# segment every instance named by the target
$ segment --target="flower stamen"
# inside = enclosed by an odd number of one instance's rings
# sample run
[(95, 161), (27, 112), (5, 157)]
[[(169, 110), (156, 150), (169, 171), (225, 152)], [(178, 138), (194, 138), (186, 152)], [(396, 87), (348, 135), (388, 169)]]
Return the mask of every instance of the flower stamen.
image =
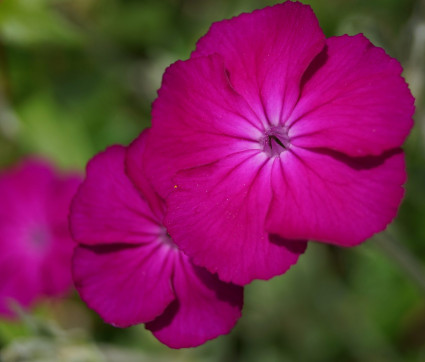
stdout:
[(281, 153), (289, 148), (290, 144), (290, 140), (288, 134), (287, 129), (281, 126), (277, 126), (271, 128), (267, 130), (262, 138), (261, 137), (260, 143), (263, 147), (263, 151), (270, 157), (278, 157)]

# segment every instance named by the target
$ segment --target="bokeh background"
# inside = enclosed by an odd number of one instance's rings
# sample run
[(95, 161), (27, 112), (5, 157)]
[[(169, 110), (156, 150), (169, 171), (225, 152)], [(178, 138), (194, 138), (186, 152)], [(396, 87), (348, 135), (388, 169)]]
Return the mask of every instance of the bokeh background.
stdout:
[[(345, 249), (311, 243), (306, 253), (289, 272), (268, 282), (254, 282), (246, 288), (244, 315), (233, 332), (196, 349), (172, 350), (160, 345), (142, 325), (120, 330), (104, 324), (97, 315), (86, 308), (75, 292), (64, 300), (40, 302), (30, 314), (22, 313), (20, 321), (0, 321), (0, 361), (94, 361), (262, 361), (425, 361), (425, 174), (424, 151), (425, 127), (425, 0), (303, 0), (312, 6), (327, 36), (362, 33), (402, 62), (406, 77), (416, 98), (416, 125), (405, 146), (409, 176), (405, 199), (396, 220), (386, 231), (357, 248)], [(262, 0), (0, 0), (0, 167), (6, 167), (28, 154), (38, 154), (52, 160), (61, 168), (83, 170), (86, 163), (95, 153), (114, 143), (129, 144), (150, 122), (150, 110), (165, 68), (174, 61), (188, 58), (198, 39), (213, 22), (277, 2)]]

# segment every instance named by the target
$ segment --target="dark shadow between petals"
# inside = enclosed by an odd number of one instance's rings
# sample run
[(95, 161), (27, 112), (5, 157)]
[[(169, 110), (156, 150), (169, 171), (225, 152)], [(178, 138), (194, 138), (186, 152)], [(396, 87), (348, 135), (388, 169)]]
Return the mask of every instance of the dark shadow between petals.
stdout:
[(303, 254), (305, 251), (307, 247), (307, 241), (303, 240), (291, 240), (283, 238), (280, 236), (276, 234), (269, 234), (269, 241), (274, 244), (285, 248), (289, 251), (293, 253), (299, 254)]
[(91, 251), (95, 253), (100, 255), (105, 254), (118, 252), (127, 249), (137, 248), (141, 246), (141, 244), (118, 243), (112, 243), (112, 244), (90, 245), (79, 244), (80, 247)]
[(238, 307), (242, 308), (243, 302), (243, 287), (232, 283), (222, 281), (218, 278), (217, 274), (212, 274), (202, 267), (194, 266), (194, 271), (198, 277), (207, 288), (215, 292), (216, 297), (221, 301), (226, 302), (232, 306)]
[(325, 45), (321, 52), (318, 54), (316, 56), (310, 64), (304, 73), (301, 79), (300, 86), (300, 94), (302, 94), (303, 89), (306, 84), (314, 75), (326, 62), (328, 58), (328, 49), (327, 45)]
[(178, 300), (176, 299), (172, 302), (171, 302), (162, 314), (152, 321), (145, 324), (147, 329), (148, 329), (152, 332), (155, 332), (160, 330), (170, 325), (174, 318), (180, 308), (180, 304)]
[(367, 170), (375, 168), (383, 164), (388, 159), (395, 155), (402, 153), (404, 151), (400, 148), (396, 148), (388, 150), (379, 155), (375, 156), (365, 156), (357, 157), (349, 156), (341, 152), (324, 148), (309, 148), (310, 151), (331, 157), (338, 161), (345, 163), (346, 165), (355, 170)]

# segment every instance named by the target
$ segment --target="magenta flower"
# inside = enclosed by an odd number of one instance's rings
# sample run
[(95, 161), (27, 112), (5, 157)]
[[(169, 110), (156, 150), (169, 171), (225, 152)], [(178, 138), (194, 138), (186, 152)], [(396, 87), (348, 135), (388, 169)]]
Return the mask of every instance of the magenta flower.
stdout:
[(243, 300), (243, 288), (222, 282), (203, 268), (193, 265), (187, 256), (176, 247), (163, 225), (164, 205), (148, 184), (138, 158), (144, 147), (143, 137), (128, 150), (129, 175), (134, 177), (130, 181), (125, 172), (126, 148), (114, 145), (93, 158), (87, 166), (87, 176), (73, 202), (70, 219), (73, 236), (80, 244), (76, 249), (73, 261), (73, 274), (76, 287), (84, 301), (108, 323), (120, 327), (143, 323), (162, 342), (172, 348), (194, 347), (231, 330), (240, 316)]
[(285, 271), (305, 248), (305, 240), (316, 240), (342, 246), (354, 246), (380, 231), (394, 218), (404, 192), (402, 186), (406, 179), (404, 157), (400, 147), (411, 129), (414, 100), (401, 74), (401, 65), (382, 50), (374, 46), (362, 35), (333, 37), (326, 39), (311, 8), (301, 3), (288, 2), (216, 23), (198, 43), (191, 59), (173, 64), (165, 73), (162, 86), (153, 108), (152, 132), (149, 137), (145, 161), (154, 187), (167, 202), (168, 208), (165, 224), (174, 241), (196, 264), (218, 273), (220, 279), (243, 285), (256, 278), (267, 279)]
[(14, 314), (9, 307), (11, 300), (17, 302), (24, 307), (28, 307), (39, 298), (46, 296), (60, 296), (69, 290), (72, 285), (72, 281), (70, 269), (72, 255), (75, 244), (70, 235), (68, 227), (68, 211), (71, 200), (81, 180), (79, 175), (58, 175), (50, 164), (44, 161), (29, 159), (12, 169), (0, 173), (0, 281), (0, 315), (12, 317)]

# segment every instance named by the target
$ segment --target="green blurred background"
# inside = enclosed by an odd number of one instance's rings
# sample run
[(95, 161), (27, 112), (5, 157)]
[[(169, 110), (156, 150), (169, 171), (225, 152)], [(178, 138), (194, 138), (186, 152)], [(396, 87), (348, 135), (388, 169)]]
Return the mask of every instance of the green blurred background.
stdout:
[[(425, 170), (423, 141), (425, 137), (425, 0), (305, 0), (312, 6), (327, 36), (362, 33), (402, 62), (406, 77), (416, 98), (416, 125), (405, 147), (409, 174), (406, 196), (398, 217), (388, 230), (359, 247), (347, 250), (313, 243), (296, 266), (287, 273), (268, 282), (254, 282), (246, 288), (244, 315), (233, 332), (196, 349), (175, 351), (164, 347), (139, 325), (123, 330), (106, 325), (80, 301), (76, 293), (61, 301), (47, 301), (39, 304), (31, 315), (23, 315), (21, 322), (0, 321), (0, 361), (253, 361), (425, 361)], [(198, 38), (205, 33), (212, 22), (276, 3), (275, 1), (240, 0), (0, 0), (0, 167), (6, 167), (25, 155), (34, 153), (47, 157), (63, 168), (83, 169), (86, 162), (97, 152), (114, 143), (128, 144), (150, 121), (150, 109), (166, 67), (178, 59), (188, 58)]]

